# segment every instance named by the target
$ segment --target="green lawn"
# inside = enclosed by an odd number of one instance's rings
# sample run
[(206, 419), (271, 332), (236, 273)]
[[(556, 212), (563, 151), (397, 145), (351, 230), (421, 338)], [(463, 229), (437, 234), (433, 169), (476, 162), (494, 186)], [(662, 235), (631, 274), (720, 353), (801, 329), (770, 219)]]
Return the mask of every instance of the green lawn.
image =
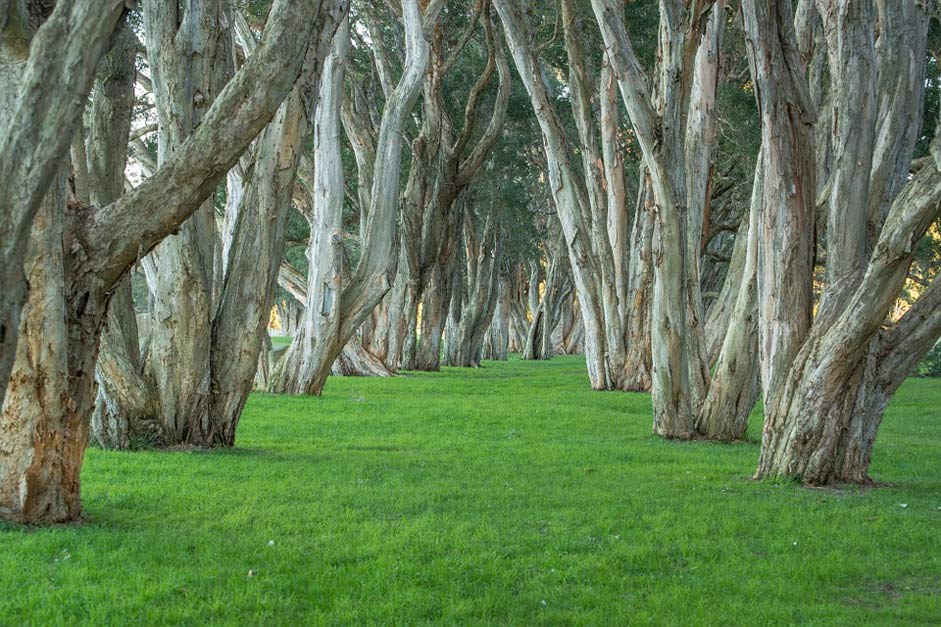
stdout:
[(790, 484), (749, 481), (757, 456), (758, 420), (752, 422), (749, 445), (665, 442), (650, 435), (649, 397), (637, 394), (591, 392), (580, 358), (558, 358), (549, 363), (514, 362), (389, 379), (330, 379), (322, 399), (254, 395), (246, 409), (236, 450), (211, 452), (89, 452), (83, 476), (86, 522), (80, 526), (35, 530), (5, 527), (0, 533), (0, 621), (4, 624), (352, 624), (636, 624), (925, 624), (941, 622), (941, 380), (910, 380), (891, 406), (874, 455), (873, 477), (895, 487), (845, 492), (803, 489)]

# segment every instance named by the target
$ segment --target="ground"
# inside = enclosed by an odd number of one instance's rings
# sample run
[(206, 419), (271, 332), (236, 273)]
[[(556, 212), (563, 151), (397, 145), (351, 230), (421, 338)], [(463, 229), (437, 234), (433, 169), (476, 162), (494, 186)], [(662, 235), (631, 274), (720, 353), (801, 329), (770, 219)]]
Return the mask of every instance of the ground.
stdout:
[(85, 524), (49, 529), (0, 528), (0, 623), (7, 624), (387, 624), (861, 624), (921, 624), (941, 622), (941, 380), (909, 380), (892, 403), (876, 447), (872, 469), (875, 479), (892, 486), (862, 491), (809, 490), (791, 484), (749, 481), (756, 463), (759, 422), (754, 415), (747, 444), (675, 443), (652, 437), (648, 395), (590, 392), (582, 360), (571, 356), (546, 363), (517, 362), (389, 379), (330, 378), (322, 399), (254, 395), (247, 406), (235, 450), (210, 452), (89, 452), (83, 476)]

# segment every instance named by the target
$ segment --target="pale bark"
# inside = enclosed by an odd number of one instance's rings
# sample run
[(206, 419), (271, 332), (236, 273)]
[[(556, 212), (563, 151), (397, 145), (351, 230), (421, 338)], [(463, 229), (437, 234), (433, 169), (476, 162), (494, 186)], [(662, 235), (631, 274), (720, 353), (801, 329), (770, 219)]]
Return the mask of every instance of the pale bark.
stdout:
[[(615, 285), (604, 285), (600, 280), (600, 274), (595, 257), (589, 203), (584, 185), (574, 166), (561, 120), (542, 80), (538, 60), (530, 46), (524, 8), (517, 3), (504, 0), (495, 0), (494, 4), (502, 20), (507, 41), (519, 75), (529, 96), (543, 136), (548, 168), (548, 180), (565, 236), (573, 275), (585, 324), (586, 364), (593, 389), (608, 389), (617, 385), (607, 359), (607, 340), (604, 302), (612, 302), (601, 291), (613, 290)], [(606, 228), (606, 222), (600, 222), (601, 228)]]
[[(216, 235), (213, 201), (210, 197), (181, 227), (178, 233), (168, 237), (157, 246), (152, 254), (157, 269), (149, 360), (149, 367), (156, 384), (160, 421), (168, 443), (205, 444), (211, 440), (210, 413), (210, 361), (212, 346), (212, 319), (217, 289), (214, 258)], [(175, 152), (197, 127), (206, 111), (226, 83), (234, 69), (231, 11), (226, 0), (211, 0), (198, 5), (179, 7), (172, 3), (149, 2), (144, 5), (145, 40), (153, 83), (158, 123), (158, 167), (173, 158)]]
[(347, 343), (332, 365), (332, 374), (336, 376), (359, 376), (382, 377), (394, 376), (392, 372), (388, 369), (383, 361), (374, 355), (364, 347), (359, 338), (353, 337)]
[(620, 148), (617, 82), (609, 60), (605, 58), (601, 71), (599, 93), (601, 121), (601, 142), (604, 171), (604, 189), (606, 196), (606, 210), (607, 228), (614, 272), (618, 317), (622, 320), (626, 319), (628, 304), (630, 259), (624, 252), (631, 249), (629, 239), (629, 213), (623, 159)]
[[(397, 258), (394, 242), (395, 225), (398, 205), (402, 129), (417, 99), (428, 62), (428, 45), (422, 30), (422, 17), (417, 0), (403, 0), (402, 7), (406, 32), (406, 61), (402, 76), (386, 102), (376, 145), (376, 159), (373, 170), (374, 178), (366, 224), (363, 228), (362, 255), (346, 286), (341, 286), (339, 273), (326, 281), (319, 302), (309, 303), (305, 310), (306, 321), (302, 333), (308, 333), (307, 340), (294, 342), (283, 362), (283, 371), (276, 379), (275, 390), (296, 394), (317, 394), (321, 392), (333, 362), (346, 344), (391, 287)], [(318, 250), (336, 249), (342, 240), (328, 219), (317, 225), (325, 245), (318, 245)], [(332, 319), (325, 335), (315, 340), (324, 344), (323, 349), (313, 350), (316, 315)], [(342, 168), (339, 185), (335, 179), (331, 183), (342, 202)], [(429, 14), (426, 19), (436, 20), (437, 15)], [(436, 5), (429, 10), (440, 10), (440, 5)], [(338, 264), (331, 263), (329, 267), (338, 268)], [(335, 113), (339, 116), (339, 100)]]
[[(237, 425), (249, 393), (254, 386), (261, 352), (266, 338), (274, 288), (284, 248), (284, 225), (291, 202), (298, 160), (308, 128), (306, 121), (308, 111), (300, 84), (286, 100), (274, 120), (257, 140), (253, 174), (241, 202), (233, 234), (233, 244), (229, 250), (221, 292), (211, 325), (209, 433), (208, 443), (229, 446), (234, 444)], [(316, 72), (303, 82), (316, 84)]]
[(655, 225), (655, 210), (646, 169), (642, 168), (642, 181), (638, 191), (638, 197), (630, 233), (630, 260), (627, 279), (627, 301), (624, 308), (626, 317), (625, 328), (627, 348), (623, 375), (624, 379), (623, 388), (629, 391), (649, 391), (651, 387), (652, 356), (650, 327), (651, 323), (650, 311), (653, 277), (653, 237)]
[[(890, 381), (876, 387), (864, 379), (862, 367), (878, 368), (879, 351), (871, 355), (872, 343), (905, 282), (912, 257), (912, 244), (941, 213), (941, 173), (938, 168), (940, 154), (936, 151), (931, 164), (925, 166), (900, 193), (893, 204), (861, 283), (829, 325), (815, 323), (797, 356), (782, 389), (774, 397), (774, 405), (767, 407), (761, 454), (756, 477), (780, 476), (797, 478), (806, 483), (869, 482), (868, 465), (876, 430), (887, 400), (901, 375), (895, 372)], [(926, 350), (941, 331), (934, 315), (914, 322), (916, 327), (926, 323), (920, 351), (908, 347), (915, 355)], [(895, 366), (912, 365), (893, 360)], [(925, 308), (936, 313), (936, 307)]]
[(560, 340), (557, 351), (567, 355), (581, 354), (584, 350), (582, 343), (584, 334), (584, 327), (582, 319), (577, 308), (578, 302), (574, 295), (570, 295), (565, 301), (564, 311), (563, 315), (564, 327), (560, 329)]
[(740, 223), (735, 236), (731, 257), (722, 286), (707, 313), (705, 328), (705, 353), (710, 366), (714, 365), (720, 351), (735, 307), (737, 302), (742, 282), (746, 280), (745, 273), (748, 255), (748, 242), (751, 222), (747, 216)]
[[(96, 376), (99, 390), (91, 425), (91, 438), (103, 447), (124, 448), (155, 439), (157, 409), (153, 397), (153, 383), (144, 373), (136, 315), (131, 295), (130, 273), (118, 282), (112, 296), (102, 337)], [(135, 59), (137, 40), (129, 26), (124, 25), (116, 35), (115, 43), (100, 64), (90, 111), (90, 124), (87, 149), (72, 151), (87, 162), (85, 170), (90, 203), (101, 207), (118, 199), (123, 192), (136, 77)]]
[[(689, 35), (679, 30), (686, 11), (673, 6), (674, 2), (666, 3), (661, 13), (661, 74), (671, 73), (670, 82), (661, 80), (657, 94), (665, 106), (662, 116), (655, 111), (646, 80), (630, 44), (617, 3), (610, 0), (593, 0), (593, 5), (612, 64), (616, 71), (622, 96), (651, 176), (650, 188), (658, 210), (654, 252), (660, 263), (655, 264), (651, 307), (652, 387), (655, 433), (668, 437), (688, 438), (692, 434), (696, 399), (699, 395), (690, 376), (692, 355), (687, 340), (693, 327), (687, 319), (690, 312), (687, 290), (699, 278), (689, 276), (687, 232), (682, 223), (683, 204), (678, 194), (685, 188), (677, 135), (683, 126), (681, 116), (688, 99), (688, 68), (681, 63), (689, 60), (677, 52)], [(668, 11), (675, 11), (672, 22)], [(664, 129), (673, 129), (668, 136)]]
[[(624, 251), (612, 248), (610, 207), (607, 202), (627, 199), (607, 198), (605, 190), (608, 184), (605, 175), (609, 171), (616, 178), (617, 162), (610, 148), (606, 154), (613, 159), (604, 167), (603, 153), (598, 149), (591, 105), (591, 92), (588, 63), (581, 49), (581, 34), (572, 0), (561, 0), (561, 10), (569, 70), (569, 82), (572, 92), (573, 113), (578, 134), (578, 144), (588, 206), (580, 209), (589, 213), (583, 217), (590, 238), (596, 276), (600, 319), (603, 323), (605, 360), (612, 379), (620, 379), (619, 373), (613, 372), (624, 362), (626, 350), (619, 287), (616, 258), (624, 259)], [(605, 131), (606, 122), (602, 119), (602, 135), (608, 134), (606, 144), (612, 141), (610, 128)], [(625, 206), (612, 208), (617, 212), (627, 211)], [(611, 101), (610, 89), (603, 100)], [(609, 66), (606, 58), (604, 66)]]
[(341, 160), (340, 131), (341, 93), (349, 46), (348, 22), (338, 31), (333, 49), (325, 64), (318, 100), (319, 104), (313, 124), (313, 138), (315, 149), (310, 222), (310, 239), (307, 251), (309, 266), (303, 323), (283, 363), (284, 371), (276, 373), (284, 380), (275, 382), (287, 391), (312, 393), (304, 385), (309, 381), (323, 381), (326, 377), (335, 357), (332, 353), (341, 318), (338, 302), (342, 288), (343, 268), (343, 242), (342, 213), (344, 197), (344, 174)]
[[(324, 10), (318, 18), (324, 23), (316, 31), (325, 34), (311, 45), (300, 80), (275, 117), (255, 143), (254, 147), (228, 175), (229, 191), (222, 238), (209, 249), (202, 244), (216, 238), (213, 218), (191, 220), (188, 225), (200, 237), (170, 239), (161, 246), (164, 253), (158, 256), (154, 285), (157, 292), (155, 316), (158, 320), (151, 345), (148, 373), (156, 374), (155, 406), (160, 423), (159, 436), (154, 442), (165, 445), (233, 446), (239, 418), (260, 366), (268, 361), (260, 354), (267, 330), (271, 300), (284, 245), (284, 222), (291, 203), (297, 167), (314, 104), (309, 94), (316, 92), (322, 61), (329, 47), (334, 25), (344, 10), (341, 5), (336, 14)], [(171, 362), (161, 357), (172, 347), (176, 355), (193, 355), (188, 351), (206, 348), (206, 354)], [(204, 36), (214, 25), (205, 13), (191, 36)], [(163, 104), (171, 116), (188, 105), (171, 99)], [(199, 407), (180, 413), (180, 399), (193, 398)], [(169, 144), (173, 144), (173, 133), (182, 131), (177, 125), (161, 131)], [(135, 380), (130, 372), (111, 382), (112, 387)], [(177, 39), (159, 54), (176, 53)], [(170, 89), (164, 98), (179, 97)], [(243, 180), (240, 172), (249, 172), (248, 181)], [(177, 302), (185, 294), (186, 307)], [(184, 84), (184, 93), (195, 88)], [(168, 269), (186, 269), (167, 274)], [(224, 47), (226, 37), (216, 47)]]
[(501, 267), (493, 316), (484, 340), (483, 359), (507, 361), (510, 341), (511, 293), (509, 278), (510, 273)]
[(661, 2), (661, 12), (658, 66), (653, 90), (648, 87), (647, 78), (636, 57), (623, 20), (623, 7), (613, 0), (592, 0), (592, 4), (647, 170), (645, 194), (656, 208), (654, 239), (654, 277), (651, 303), (652, 385), (654, 412), (654, 432), (667, 437), (686, 438), (697, 436), (696, 425), (713, 383), (708, 366), (699, 264), (704, 218), (709, 214), (718, 58), (725, 21), (725, 2)]
[[(817, 315), (828, 319), (861, 281), (868, 255), (869, 213), (869, 183), (871, 174), (876, 127), (877, 104), (876, 99), (877, 66), (875, 45), (876, 9), (874, 0), (851, 2), (839, 0), (818, 0), (817, 5), (822, 21), (828, 55), (830, 80), (829, 93), (832, 108), (829, 133), (833, 145), (827, 185), (826, 230), (826, 273), (827, 287), (822, 296)], [(776, 384), (780, 381), (767, 381), (765, 386)], [(793, 357), (793, 350), (784, 357)]]
[(745, 10), (746, 27), (753, 55), (762, 121), (763, 208), (759, 215), (760, 243), (758, 254), (758, 292), (762, 385), (766, 407), (771, 405), (771, 394), (780, 387), (810, 325), (812, 297), (814, 210), (814, 171), (810, 127), (815, 120), (804, 78), (800, 73), (790, 9), (785, 7), (779, 10)]
[[(571, 295), (572, 289), (567, 257), (561, 234), (553, 236), (554, 245), (547, 243), (543, 246), (547, 256), (544, 275), (540, 271), (540, 266), (538, 262), (533, 263), (530, 278), (529, 287), (531, 320), (521, 356), (522, 359), (541, 360), (551, 359), (555, 352), (555, 344), (553, 340), (554, 331), (560, 324), (565, 301)], [(544, 278), (541, 299), (539, 295), (540, 278)]]
[(497, 303), (502, 252), (501, 234), (493, 218), (487, 217), (482, 236), (478, 240), (472, 218), (466, 216), (464, 230), (466, 269), (466, 297), (462, 303), (460, 318), (453, 343), (447, 347), (445, 365), (464, 367), (479, 367), (484, 351), (484, 337), (493, 319)]
[(696, 421), (696, 430), (699, 437), (720, 441), (733, 441), (743, 439), (747, 428), (749, 417), (761, 391), (759, 373), (757, 283), (758, 252), (760, 244), (760, 213), (763, 207), (763, 176), (760, 162), (755, 172), (750, 212), (745, 222), (748, 226), (742, 241), (735, 244), (744, 247), (742, 270), (726, 280), (735, 291), (734, 304), (728, 314), (716, 363), (713, 368), (708, 392)]

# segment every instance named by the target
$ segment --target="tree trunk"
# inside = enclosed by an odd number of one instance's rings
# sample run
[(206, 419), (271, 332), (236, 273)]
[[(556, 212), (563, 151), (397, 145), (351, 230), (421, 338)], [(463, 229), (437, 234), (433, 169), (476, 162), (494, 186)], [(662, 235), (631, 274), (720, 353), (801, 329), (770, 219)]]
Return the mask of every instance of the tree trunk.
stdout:
[(440, 369), (441, 344), (446, 318), (447, 309), (450, 303), (450, 291), (449, 273), (446, 268), (435, 266), (425, 286), (421, 312), (421, 328), (416, 353), (414, 368), (418, 370), (429, 371), (436, 371)]
[[(155, 380), (163, 434), (167, 444), (211, 445), (213, 440), (210, 416), (210, 366), (215, 283), (214, 245), (216, 238), (213, 198), (209, 198), (181, 227), (178, 234), (172, 235), (159, 244), (153, 253), (157, 269), (149, 360), (149, 368)], [(145, 41), (153, 80), (158, 126), (158, 166), (167, 163), (178, 148), (192, 133), (233, 72), (231, 11), (223, 0), (204, 2), (200, 11), (190, 10), (179, 16), (177, 7), (166, 3), (144, 3)]]
[[(927, 350), (940, 330), (937, 320), (937, 286), (932, 285), (904, 318), (884, 331), (880, 330), (905, 281), (912, 258), (913, 246), (941, 211), (941, 174), (938, 170), (939, 138), (932, 145), (932, 159), (902, 187), (913, 147), (912, 139), (874, 142), (873, 130), (877, 125), (868, 76), (831, 76), (836, 135), (830, 194), (828, 213), (852, 217), (853, 225), (828, 220), (828, 280), (818, 315), (789, 367), (774, 374), (781, 385), (766, 394), (766, 419), (757, 477), (784, 476), (815, 484), (869, 481), (868, 466), (875, 434), (887, 400), (914, 362), (906, 361)], [(884, 56), (879, 59), (889, 89), (879, 101), (886, 107), (879, 119), (916, 124), (924, 81), (919, 71), (906, 72), (906, 60), (924, 57), (926, 15), (924, 8), (899, 4), (880, 10), (878, 23)], [(874, 27), (865, 2), (847, 11), (822, 1), (818, 5), (827, 30), (831, 74), (872, 62), (871, 32)], [(786, 29), (789, 16), (785, 10), (777, 14), (746, 11), (746, 26), (750, 39), (765, 41), (766, 34)], [(774, 74), (758, 63), (756, 83), (759, 92), (774, 101)], [(788, 52), (789, 39), (767, 42), (773, 48), (765, 54), (777, 59)], [(883, 196), (877, 201), (859, 199), (871, 188), (884, 191), (887, 186), (902, 192)], [(856, 161), (880, 165), (867, 171), (862, 191), (854, 169)], [(785, 162), (793, 145), (773, 145), (775, 164)], [(858, 227), (861, 220), (872, 230), (879, 224), (878, 240), (870, 245), (867, 229)], [(781, 244), (792, 249), (797, 232), (785, 232)], [(918, 338), (921, 351), (901, 338)], [(903, 358), (893, 351), (898, 347), (908, 354)], [(886, 366), (892, 369), (889, 377), (879, 370)], [(859, 261), (871, 245), (868, 261)], [(889, 209), (881, 208), (891, 198)]]
[(254, 171), (240, 203), (233, 233), (234, 243), (230, 248), (211, 329), (209, 442), (216, 446), (233, 446), (240, 416), (249, 393), (255, 385), (257, 371), (267, 333), (273, 294), (284, 248), (284, 226), (291, 203), (300, 153), (309, 128), (307, 117), (316, 105), (312, 102), (305, 103), (302, 94), (319, 80), (317, 69), (311, 68), (281, 107), (274, 120), (256, 141)]
[(346, 22), (337, 34), (333, 50), (326, 61), (313, 128), (315, 149), (311, 211), (311, 234), (307, 252), (309, 271), (303, 324), (283, 360), (275, 381), (277, 389), (294, 393), (319, 394), (333, 363), (340, 320), (338, 301), (342, 287), (343, 265), (343, 245), (342, 214), (344, 198), (344, 182), (340, 141), (340, 106), (345, 67), (349, 46), (349, 28)]
[[(567, 244), (571, 267), (585, 325), (586, 362), (592, 389), (612, 389), (620, 384), (612, 375), (608, 358), (608, 331), (619, 325), (618, 320), (605, 320), (606, 307), (612, 300), (603, 290), (614, 290), (614, 282), (606, 286), (601, 280), (601, 272), (597, 265), (594, 231), (584, 218), (591, 213), (587, 190), (573, 166), (561, 120), (542, 80), (538, 61), (530, 46), (524, 7), (506, 0), (495, 0), (494, 4), (503, 22), (505, 35), (516, 66), (528, 94), (542, 132), (548, 168), (548, 180)], [(606, 221), (596, 221), (605, 229)], [(615, 346), (610, 349), (618, 352), (621, 347)], [(603, 240), (609, 241), (605, 231)]]
[(489, 329), (488, 328), (484, 342), (483, 359), (506, 361), (508, 357), (511, 296), (508, 273), (501, 269), (500, 273), (494, 312)]
[(24, 266), (32, 222), (70, 146), (73, 130), (79, 123), (98, 61), (109, 43), (109, 37), (124, 8), (122, 0), (77, 0), (73, 2), (58, 2), (34, 34), (28, 18), (21, 11), (26, 5), (20, 2), (13, 3), (3, 11), (3, 38), (0, 50), (0, 180), (5, 185), (0, 197), (0, 306), (0, 401), (2, 405), (15, 357), (21, 309), (28, 296)]
[(346, 345), (333, 364), (331, 373), (337, 376), (360, 376), (383, 377), (393, 376), (393, 374), (380, 359), (367, 350), (357, 337), (353, 337)]
[(651, 292), (653, 279), (653, 252), (652, 245), (655, 222), (653, 200), (649, 187), (649, 180), (644, 173), (644, 183), (638, 191), (638, 200), (630, 235), (630, 261), (628, 269), (626, 314), (627, 318), (625, 325), (627, 350), (622, 377), (624, 391), (648, 392), (651, 388), (652, 359), (650, 326), (651, 322), (650, 311)]
[[(102, 337), (96, 376), (99, 388), (91, 424), (91, 438), (101, 446), (108, 448), (128, 448), (135, 444), (156, 441), (159, 431), (155, 422), (158, 415), (152, 382), (144, 374), (136, 315), (132, 299), (129, 273), (120, 280), (112, 296)], [(88, 146), (72, 152), (86, 160), (88, 200), (95, 205), (102, 206), (118, 199), (123, 194), (132, 111), (134, 103), (135, 67), (137, 40), (129, 26), (123, 24), (116, 33), (114, 45), (100, 63), (89, 118)]]
[(498, 228), (489, 216), (479, 243), (474, 232), (473, 222), (469, 217), (465, 222), (465, 253), (470, 267), (473, 257), (473, 272), (467, 272), (467, 298), (464, 300), (453, 348), (449, 351), (448, 365), (462, 367), (479, 367), (484, 350), (484, 337), (492, 322), (497, 304), (502, 248), (502, 244)]
[(51, 187), (35, 220), (30, 239), (26, 269), (31, 288), (29, 300), (23, 310), (15, 365), (0, 416), (0, 517), (19, 522), (43, 521), (62, 522), (78, 518), (80, 511), (78, 483), (87, 425), (78, 407), (71, 406), (68, 330), (64, 322), (67, 318), (61, 240), (63, 232), (62, 214), (66, 203), (65, 176), (61, 174)]
[[(413, 144), (414, 161), (406, 188), (403, 216), (403, 243), (410, 287), (415, 293), (408, 301), (409, 330), (404, 351), (409, 368), (437, 370), (440, 364), (441, 334), (445, 332), (445, 320), (450, 304), (450, 292), (440, 291), (453, 283), (450, 277), (455, 271), (453, 251), (459, 246), (462, 219), (468, 186), (481, 168), (501, 135), (511, 90), (510, 71), (502, 43), (497, 39), (487, 3), (480, 3), (458, 44), (448, 56), (444, 55), (442, 34), (437, 32), (432, 44), (435, 61), (425, 82), (421, 133)], [(471, 88), (465, 101), (463, 127), (456, 133), (442, 94), (442, 79), (455, 65), (463, 46), (473, 34), (478, 17), (483, 24), (488, 54), (486, 67)], [(498, 77), (498, 86), (489, 123), (473, 144), (477, 129), (477, 115), (486, 89), (495, 73)], [(419, 301), (422, 309), (421, 339), (417, 342), (411, 316), (416, 316)]]
[(699, 437), (719, 441), (736, 441), (744, 437), (748, 424), (748, 419), (760, 393), (757, 297), (757, 270), (759, 239), (759, 215), (763, 206), (761, 161), (755, 172), (750, 213), (746, 221), (748, 226), (743, 243), (745, 252), (734, 304), (725, 325), (725, 331), (706, 397), (697, 419), (696, 430)]

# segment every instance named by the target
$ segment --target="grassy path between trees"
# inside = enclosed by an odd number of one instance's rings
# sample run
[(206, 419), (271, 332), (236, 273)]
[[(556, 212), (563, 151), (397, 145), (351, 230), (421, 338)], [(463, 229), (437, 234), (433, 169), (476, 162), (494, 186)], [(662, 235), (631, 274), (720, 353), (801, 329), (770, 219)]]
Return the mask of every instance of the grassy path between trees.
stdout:
[(874, 478), (894, 486), (866, 491), (809, 490), (783, 483), (756, 483), (747, 479), (756, 465), (760, 424), (754, 415), (746, 445), (667, 442), (651, 436), (650, 401), (647, 395), (591, 392), (581, 358), (559, 358), (547, 363), (491, 363), (476, 371), (449, 369), (391, 379), (329, 379), (323, 398), (251, 397), (234, 450), (207, 452), (88, 452), (83, 479), (86, 522), (81, 526), (36, 530), (0, 526), (0, 624), (426, 624), (783, 624), (933, 623), (941, 619), (941, 380), (909, 380), (893, 402), (879, 437), (872, 467)]

